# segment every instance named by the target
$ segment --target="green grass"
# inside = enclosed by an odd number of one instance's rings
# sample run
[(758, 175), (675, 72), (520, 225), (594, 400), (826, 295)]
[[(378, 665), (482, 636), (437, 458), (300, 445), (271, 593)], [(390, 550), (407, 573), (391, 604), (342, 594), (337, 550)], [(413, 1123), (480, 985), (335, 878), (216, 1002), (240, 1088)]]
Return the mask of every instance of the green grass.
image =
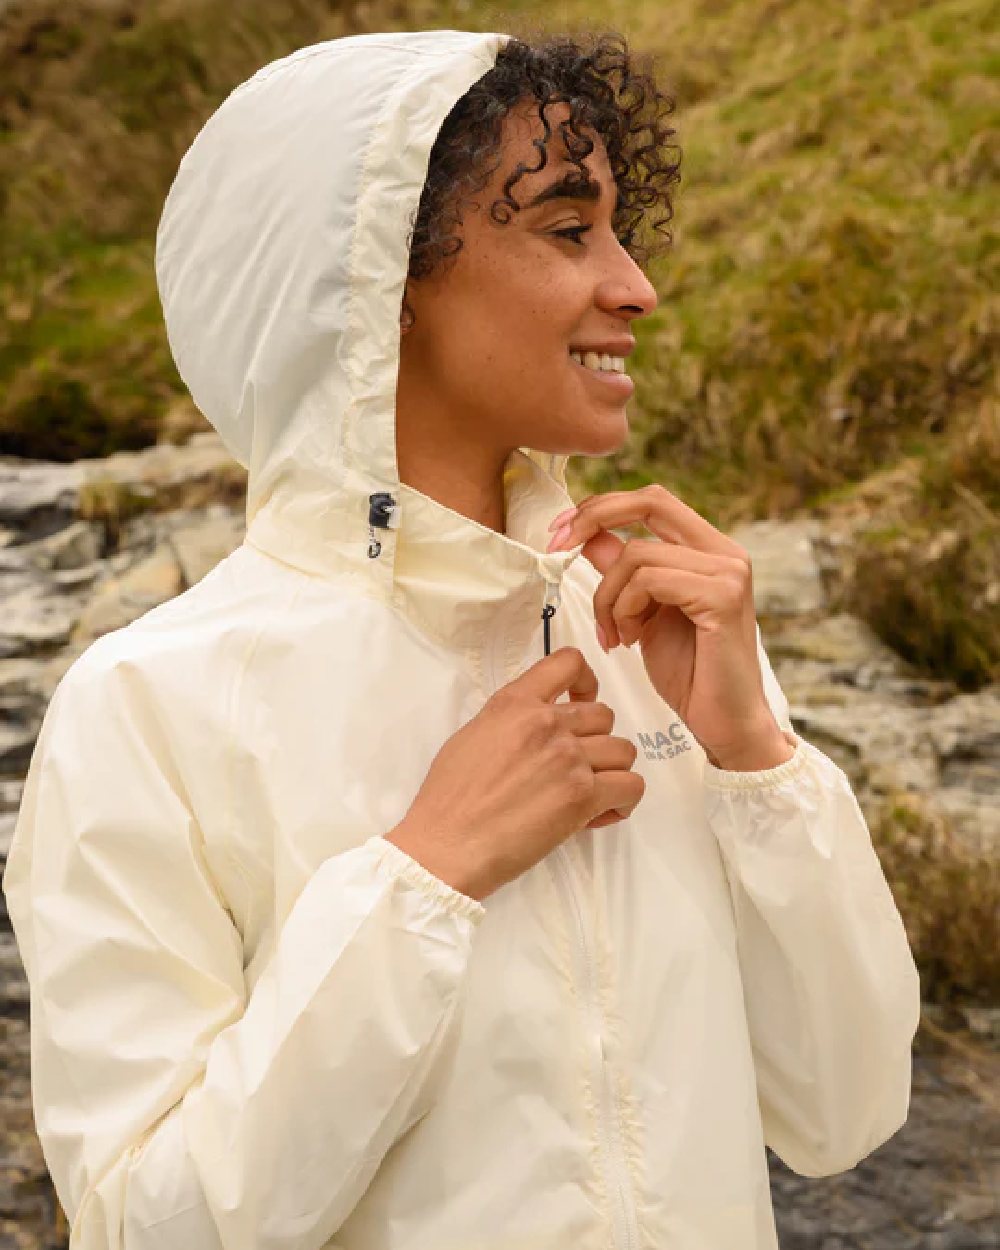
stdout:
[[(818, 6), (811, 0), (625, 0), (490, 4), (435, 0), (334, 8), (318, 0), (276, 6), (265, 0), (152, 0), (146, 5), (21, 0), (4, 11), (0, 40), (0, 451), (71, 458), (154, 440), (165, 410), (185, 391), (166, 347), (151, 262), (155, 224), (176, 165), (197, 129), (233, 86), (267, 61), (305, 44), (362, 29), (453, 27), (477, 29), (617, 30), (654, 57), (658, 78), (674, 97), (683, 160), (669, 251), (648, 265), (661, 305), (637, 329), (630, 441), (615, 457), (571, 463), (570, 484), (579, 494), (662, 481), (723, 529), (742, 519), (850, 511), (863, 491), (873, 524), (899, 528), (889, 559), (877, 538), (859, 538), (863, 559), (886, 559), (877, 576), (848, 588), (847, 603), (924, 670), (972, 689), (1000, 678), (1000, 536), (989, 514), (998, 510), (997, 335), (1000, 281), (995, 204), (1000, 148), (994, 121), (1000, 107), (1000, 41), (991, 0), (857, 0), (849, 6)], [(935, 533), (958, 531), (958, 554), (928, 575), (921, 553)], [(883, 496), (874, 487), (889, 470), (913, 465)], [(933, 607), (912, 588), (933, 586)]]

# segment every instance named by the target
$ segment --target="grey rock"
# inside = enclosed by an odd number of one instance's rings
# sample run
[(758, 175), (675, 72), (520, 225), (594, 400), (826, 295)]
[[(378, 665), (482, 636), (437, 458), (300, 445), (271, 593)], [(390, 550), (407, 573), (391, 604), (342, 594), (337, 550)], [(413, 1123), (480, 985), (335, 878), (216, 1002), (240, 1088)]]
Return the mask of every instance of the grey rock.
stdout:
[(4, 607), (3, 617), (0, 623), (0, 659), (31, 655), (39, 651), (68, 643), (79, 619), (86, 608), (88, 594), (86, 590), (69, 590), (38, 580), (13, 588), (3, 587)]
[(153, 607), (174, 597), (184, 589), (181, 568), (172, 549), (165, 544), (152, 554), (131, 567), (119, 577), (112, 577), (103, 582), (98, 592), (84, 608), (74, 623), (71, 639), (76, 643), (91, 641), (104, 634), (123, 627), (142, 616)]
[(785, 522), (768, 520), (744, 523), (734, 528), (729, 536), (747, 550), (752, 560), (755, 609), (759, 617), (797, 615), (822, 610), (826, 605), (826, 593), (821, 570), (813, 540), (822, 532), (821, 523), (810, 520)]
[(101, 556), (103, 541), (102, 527), (95, 522), (81, 519), (72, 522), (45, 537), (0, 549), (0, 572), (13, 571), (52, 572), (58, 570), (78, 570), (85, 566), (94, 566)]
[(10, 848), (16, 822), (16, 812), (8, 812), (0, 816), (0, 873), (5, 864)]
[(242, 544), (245, 533), (245, 521), (243, 515), (235, 516), (227, 512), (222, 515), (207, 516), (189, 525), (176, 529), (172, 536), (173, 548), (182, 571), (185, 587), (191, 587), (224, 558)]
[(31, 542), (50, 535), (72, 523), (77, 517), (80, 488), (84, 480), (84, 461), (68, 464), (32, 461), (20, 461), (4, 456), (0, 461), (0, 525), (18, 531), (21, 542)]

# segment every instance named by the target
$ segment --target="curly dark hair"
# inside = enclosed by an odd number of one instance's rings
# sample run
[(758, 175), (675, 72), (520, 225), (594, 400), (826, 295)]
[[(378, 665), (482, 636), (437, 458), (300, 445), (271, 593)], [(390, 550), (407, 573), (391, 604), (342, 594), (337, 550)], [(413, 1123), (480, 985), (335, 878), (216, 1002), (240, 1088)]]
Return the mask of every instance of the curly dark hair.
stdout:
[[(548, 164), (547, 143), (552, 130), (544, 111), (551, 104), (567, 102), (571, 116), (559, 126), (570, 160), (579, 167), (596, 145), (577, 128), (584, 124), (601, 136), (618, 192), (611, 223), (621, 244), (641, 265), (658, 252), (657, 241), (673, 242), (667, 224), (674, 214), (668, 188), (680, 179), (680, 148), (666, 142), (677, 132), (666, 124), (676, 102), (655, 81), (651, 57), (634, 55), (619, 32), (549, 35), (532, 28), (527, 38), (516, 35), (498, 53), (496, 64), (459, 99), (444, 120), (431, 151), (427, 175), (409, 237), (410, 253), (407, 279), (419, 280), (462, 249), (462, 239), (451, 229), (461, 224), (461, 202), (483, 188), (498, 167), (504, 118), (521, 102), (536, 100), (545, 138), (532, 140), (540, 155), (535, 167), (520, 162), (504, 183), (504, 196), (490, 205), (491, 218), (504, 225), (520, 207), (510, 189), (524, 173), (536, 173)], [(659, 206), (664, 212), (650, 227), (657, 238), (648, 244), (635, 237), (649, 207)], [(415, 315), (404, 299), (403, 308), (412, 326)]]

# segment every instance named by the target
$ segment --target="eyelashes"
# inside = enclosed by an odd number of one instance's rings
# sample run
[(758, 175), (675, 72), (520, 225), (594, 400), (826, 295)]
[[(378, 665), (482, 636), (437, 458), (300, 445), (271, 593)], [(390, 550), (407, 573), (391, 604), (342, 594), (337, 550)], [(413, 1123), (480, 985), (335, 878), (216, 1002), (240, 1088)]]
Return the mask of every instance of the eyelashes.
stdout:
[(554, 231), (552, 233), (559, 237), (569, 237), (576, 243), (582, 246), (582, 239), (579, 237), (591, 230), (592, 226), (586, 225)]

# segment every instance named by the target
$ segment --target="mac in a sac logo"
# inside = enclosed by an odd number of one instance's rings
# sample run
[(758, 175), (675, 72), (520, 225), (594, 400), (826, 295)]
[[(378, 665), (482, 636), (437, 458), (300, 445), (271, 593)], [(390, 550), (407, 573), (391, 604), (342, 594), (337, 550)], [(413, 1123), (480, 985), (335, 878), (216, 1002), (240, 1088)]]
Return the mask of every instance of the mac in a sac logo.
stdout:
[(646, 758), (652, 760), (669, 759), (691, 749), (691, 740), (683, 723), (678, 720), (671, 723), (665, 732), (658, 730), (653, 733), (637, 732), (638, 745), (644, 750)]

